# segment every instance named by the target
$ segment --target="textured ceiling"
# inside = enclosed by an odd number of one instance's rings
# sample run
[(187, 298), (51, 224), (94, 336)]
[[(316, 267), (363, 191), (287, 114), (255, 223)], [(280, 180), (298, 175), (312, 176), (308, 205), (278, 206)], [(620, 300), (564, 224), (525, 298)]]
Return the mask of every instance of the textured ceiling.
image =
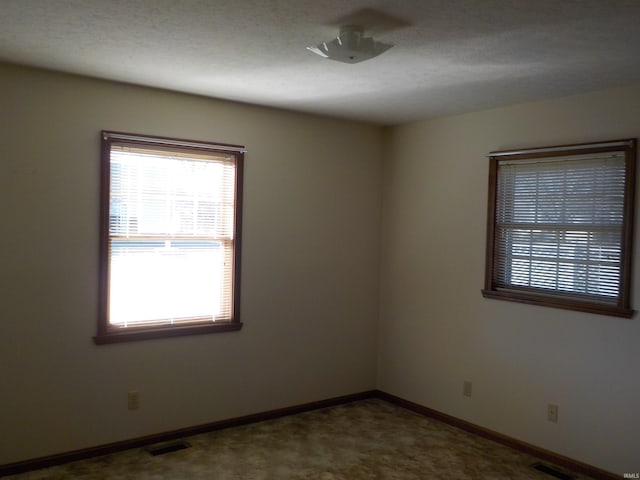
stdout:
[[(297, 0), (0, 0), (0, 59), (9, 62), (233, 100), (385, 124), (392, 124), (609, 87), (640, 83), (640, 0), (381, 0), (375, 1)], [(360, 23), (380, 40), (396, 46), (373, 60), (353, 65), (324, 60), (304, 48), (335, 37), (340, 24)]]

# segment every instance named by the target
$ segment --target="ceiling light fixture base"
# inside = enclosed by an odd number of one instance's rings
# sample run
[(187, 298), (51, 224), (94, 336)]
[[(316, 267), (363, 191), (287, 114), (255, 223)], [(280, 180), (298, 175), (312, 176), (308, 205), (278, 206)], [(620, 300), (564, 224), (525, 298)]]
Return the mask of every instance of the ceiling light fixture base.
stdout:
[(351, 25), (340, 27), (339, 35), (333, 40), (328, 42), (323, 42), (315, 46), (310, 46), (306, 48), (319, 56), (340, 62), (352, 64), (361, 62), (375, 57), (390, 49), (393, 45), (375, 41), (372, 37), (365, 37), (363, 28), (359, 26)]

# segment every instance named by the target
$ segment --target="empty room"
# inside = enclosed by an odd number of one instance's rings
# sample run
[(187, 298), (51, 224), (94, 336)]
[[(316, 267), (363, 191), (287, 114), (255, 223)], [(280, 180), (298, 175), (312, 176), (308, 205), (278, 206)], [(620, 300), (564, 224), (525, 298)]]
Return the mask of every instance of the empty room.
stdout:
[(640, 117), (640, 2), (636, 0), (268, 0), (0, 0), (0, 475), (17, 480), (51, 479), (545, 479), (640, 478), (640, 327), (637, 314), (640, 286), (635, 180)]

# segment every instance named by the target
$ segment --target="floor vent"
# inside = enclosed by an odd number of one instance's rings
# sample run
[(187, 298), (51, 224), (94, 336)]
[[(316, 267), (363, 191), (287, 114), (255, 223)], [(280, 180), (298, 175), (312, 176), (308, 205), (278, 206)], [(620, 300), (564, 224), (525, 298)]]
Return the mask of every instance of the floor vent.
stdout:
[(574, 477), (563, 472), (551, 466), (540, 463), (536, 463), (530, 466), (534, 469), (552, 476), (562, 480), (574, 480)]
[(157, 445), (148, 448), (147, 450), (150, 454), (154, 456), (161, 455), (177, 451), (191, 447), (187, 442), (180, 440), (174, 442)]

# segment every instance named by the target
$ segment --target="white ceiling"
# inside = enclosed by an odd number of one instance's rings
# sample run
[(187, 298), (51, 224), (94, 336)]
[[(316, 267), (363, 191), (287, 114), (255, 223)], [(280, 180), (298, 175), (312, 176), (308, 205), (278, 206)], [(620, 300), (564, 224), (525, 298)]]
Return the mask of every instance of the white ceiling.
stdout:
[[(640, 0), (229, 0), (0, 0), (0, 59), (9, 62), (233, 100), (391, 125), (438, 116), (640, 82)], [(360, 23), (378, 39), (396, 46), (374, 60), (352, 65), (326, 60), (304, 49), (337, 35), (340, 24)]]

